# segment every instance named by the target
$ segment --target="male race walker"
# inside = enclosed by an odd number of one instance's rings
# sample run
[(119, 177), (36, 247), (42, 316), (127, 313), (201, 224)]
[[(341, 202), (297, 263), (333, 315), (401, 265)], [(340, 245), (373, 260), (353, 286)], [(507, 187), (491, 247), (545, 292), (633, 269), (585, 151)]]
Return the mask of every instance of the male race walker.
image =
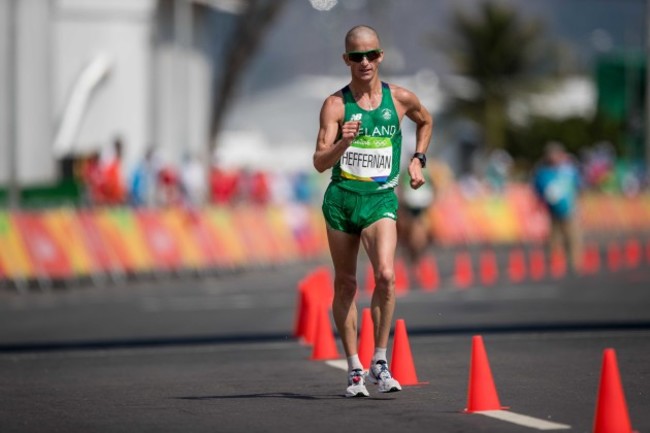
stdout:
[[(326, 99), (320, 113), (320, 125), (313, 161), (315, 168), (321, 173), (331, 168), (331, 181), (324, 196), (323, 211), (327, 226), (328, 241), (334, 268), (334, 286), (333, 315), (348, 361), (348, 378), (347, 397), (369, 396), (365, 384), (366, 380), (378, 385), (379, 392), (393, 392), (402, 390), (400, 384), (391, 376), (386, 354), (395, 305), (394, 280), (394, 259), (397, 242), (396, 222), (398, 202), (394, 190), (398, 182), (401, 151), (401, 120), (405, 115), (416, 124), (416, 151), (408, 167), (411, 188), (417, 189), (426, 182), (421, 172), (426, 164), (425, 154), (432, 134), (432, 119), (415, 94), (401, 87), (382, 82), (377, 71), (384, 56), (377, 32), (369, 26), (356, 26), (346, 34), (343, 60), (350, 69), (351, 79), (349, 84)], [(357, 308), (355, 303), (357, 260), (360, 244), (364, 246), (373, 268), (375, 287), (371, 302), (374, 333), (375, 350), (369, 371), (365, 375), (357, 351)]]

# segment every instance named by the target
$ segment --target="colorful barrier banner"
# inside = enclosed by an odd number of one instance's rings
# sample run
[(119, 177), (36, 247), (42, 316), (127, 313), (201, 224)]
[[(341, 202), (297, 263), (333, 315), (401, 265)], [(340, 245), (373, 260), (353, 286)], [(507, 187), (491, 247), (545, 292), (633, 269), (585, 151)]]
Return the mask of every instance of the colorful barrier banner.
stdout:
[(226, 263), (228, 267), (237, 267), (244, 266), (249, 258), (247, 249), (238, 231), (234, 230), (233, 215), (228, 209), (220, 207), (212, 207), (204, 211), (202, 215), (205, 215), (206, 227), (212, 235), (213, 242), (217, 245), (217, 250), (222, 258)]
[(231, 230), (238, 232), (246, 253), (246, 257), (255, 265), (259, 265), (266, 262), (273, 263), (273, 254), (271, 242), (262, 223), (262, 218), (260, 209), (252, 209), (241, 206), (233, 209), (233, 214)]
[(267, 208), (266, 215), (267, 227), (272, 238), (274, 246), (274, 250), (280, 254), (281, 260), (286, 262), (298, 260), (301, 257), (298, 251), (298, 246), (297, 241), (287, 220), (287, 216), (280, 207), (274, 207)]
[[(100, 274), (144, 273), (148, 272), (237, 268), (279, 264), (328, 255), (327, 238), (323, 216), (319, 207), (289, 204), (282, 206), (239, 206), (232, 208), (213, 206), (198, 210), (182, 208), (157, 209), (101, 208), (89, 210), (55, 209), (38, 212), (18, 212), (0, 211), (0, 280), (61, 279)], [(493, 196), (464, 197), (458, 190), (452, 189), (439, 193), (436, 201), (429, 211), (431, 230), (437, 242), (443, 245), (486, 243), (537, 242), (545, 240), (549, 230), (549, 218), (531, 190), (526, 185), (512, 185), (503, 195)], [(650, 196), (628, 197), (588, 194), (580, 198), (579, 215), (584, 232), (622, 234), (626, 232), (650, 232)]]
[(112, 245), (115, 252), (124, 269), (131, 272), (149, 272), (158, 269), (157, 265), (152, 258), (153, 251), (149, 250), (143, 233), (139, 226), (135, 212), (127, 208), (105, 208), (98, 211), (95, 217), (98, 219), (98, 226), (103, 235), (103, 239)]
[(12, 214), (5, 211), (0, 211), (0, 265), (4, 277), (11, 280), (19, 280), (31, 278), (35, 275), (35, 271), (20, 232), (12, 220)]
[(451, 189), (440, 194), (430, 211), (431, 226), (432, 234), (437, 242), (446, 245), (476, 243), (502, 243), (537, 240), (543, 237), (547, 229), (548, 219), (543, 210), (537, 206), (531, 191), (525, 188), (512, 187), (505, 195), (495, 195), (466, 198), (456, 189)]
[(309, 223), (294, 230), (302, 231), (300, 232), (304, 242), (302, 245), (305, 249), (305, 257), (313, 257), (322, 253), (322, 251), (327, 251), (328, 245), (327, 233), (326, 233), (324, 217), (320, 208), (312, 208), (308, 213)]
[(62, 209), (64, 208), (42, 213), (39, 218), (43, 221), (44, 226), (58, 245), (64, 247), (64, 252), (69, 262), (73, 276), (87, 276), (96, 273), (100, 270), (95, 264), (87, 251), (83, 236), (83, 231), (79, 229), (79, 220), (76, 212), (71, 209)]
[(526, 242), (539, 242), (548, 236), (550, 225), (550, 220), (548, 214), (531, 189), (522, 185), (515, 185), (509, 187), (506, 192), (506, 198), (508, 203), (512, 210), (514, 218), (519, 222), (521, 229), (521, 235), (520, 240)]
[(163, 223), (169, 230), (171, 235), (175, 237), (183, 268), (197, 270), (206, 269), (219, 266), (218, 254), (215, 243), (211, 240), (211, 234), (205, 226), (205, 222), (201, 213), (178, 208), (166, 210), (160, 214)]
[(143, 239), (147, 250), (152, 261), (152, 267), (157, 270), (174, 271), (181, 270), (185, 265), (179, 242), (180, 233), (176, 232), (172, 232), (166, 224), (164, 219), (165, 211), (159, 212), (151, 210), (138, 210), (133, 213), (137, 219), (138, 231), (142, 233)]
[(98, 273), (107, 274), (122, 274), (125, 270), (124, 264), (120, 262), (117, 252), (110, 241), (110, 237), (102, 232), (96, 212), (87, 210), (82, 210), (77, 212), (77, 218), (78, 224), (77, 229), (83, 241), (84, 249), (87, 257), (92, 261), (93, 267)]
[(34, 272), (33, 278), (44, 279), (50, 278), (61, 279), (72, 277), (74, 275), (67, 249), (67, 242), (63, 242), (55, 236), (46, 223), (45, 214), (29, 213), (23, 213), (21, 212), (12, 214), (12, 218), (27, 250)]

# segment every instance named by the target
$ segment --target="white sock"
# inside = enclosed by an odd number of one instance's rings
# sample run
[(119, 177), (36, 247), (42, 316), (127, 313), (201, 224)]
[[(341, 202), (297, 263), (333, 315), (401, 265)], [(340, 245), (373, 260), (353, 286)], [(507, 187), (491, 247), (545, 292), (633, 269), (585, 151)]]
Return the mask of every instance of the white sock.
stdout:
[(347, 357), (348, 369), (350, 371), (357, 369), (363, 370), (363, 367), (360, 361), (358, 354), (356, 354), (351, 356)]
[(386, 356), (387, 352), (387, 348), (381, 348), (377, 347), (376, 346), (375, 351), (373, 358), (373, 363), (375, 363), (378, 361), (383, 361), (387, 362), (387, 358)]

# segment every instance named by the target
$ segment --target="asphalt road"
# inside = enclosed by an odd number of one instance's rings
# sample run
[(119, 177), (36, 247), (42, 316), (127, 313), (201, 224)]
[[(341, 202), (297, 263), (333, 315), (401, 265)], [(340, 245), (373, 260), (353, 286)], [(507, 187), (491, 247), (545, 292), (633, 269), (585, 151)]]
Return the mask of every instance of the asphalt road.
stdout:
[[(159, 432), (164, 431), (215, 432), (328, 432), (341, 429), (353, 431), (530, 432), (536, 429), (481, 415), (465, 413), (472, 335), (483, 335), (500, 400), (513, 413), (570, 426), (568, 432), (592, 432), (603, 348), (615, 348), (633, 428), (641, 432), (650, 431), (650, 269), (649, 265), (635, 269), (514, 284), (503, 280), (491, 287), (454, 288), (450, 282), (450, 257), (440, 257), (443, 286), (433, 294), (414, 289), (398, 300), (397, 318), (405, 318), (419, 380), (428, 383), (393, 394), (379, 394), (371, 387), (371, 399), (344, 399), (346, 372), (327, 364), (309, 360), (310, 350), (291, 338), (295, 315), (297, 282), (316, 264), (294, 266), (207, 278), (158, 278), (98, 288), (81, 285), (43, 293), (35, 291), (18, 295), (9, 290), (0, 291), (0, 432)], [(368, 299), (360, 297), (360, 305), (367, 305)]]

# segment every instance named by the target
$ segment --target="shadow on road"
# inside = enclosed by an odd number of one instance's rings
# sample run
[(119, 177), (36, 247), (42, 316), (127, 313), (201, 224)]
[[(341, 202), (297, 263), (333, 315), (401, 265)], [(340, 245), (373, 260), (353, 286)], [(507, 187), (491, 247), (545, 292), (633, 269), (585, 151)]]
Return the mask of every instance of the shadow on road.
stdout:
[[(240, 399), (256, 399), (261, 398), (284, 399), (309, 400), (319, 400), (344, 399), (345, 397), (338, 395), (311, 395), (287, 392), (276, 392), (272, 393), (261, 393), (234, 395), (193, 396), (175, 397), (173, 399), (184, 400), (197, 400), (201, 401), (206, 400), (217, 400)], [(385, 401), (394, 400), (394, 398), (379, 398), (365, 397), (361, 400), (370, 400)]]

